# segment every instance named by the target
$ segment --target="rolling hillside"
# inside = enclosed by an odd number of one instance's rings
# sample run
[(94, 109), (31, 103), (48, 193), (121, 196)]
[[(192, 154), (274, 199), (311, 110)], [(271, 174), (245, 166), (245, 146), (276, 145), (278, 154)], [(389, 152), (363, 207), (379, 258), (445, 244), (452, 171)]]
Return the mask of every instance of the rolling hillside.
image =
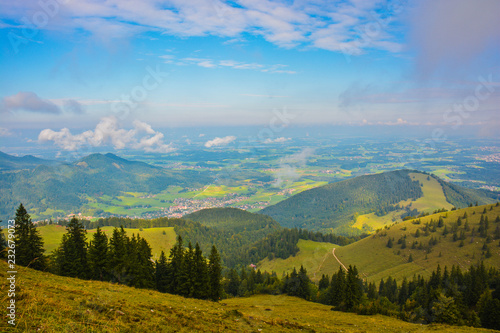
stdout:
[[(147, 240), (152, 249), (153, 258), (155, 259), (159, 258), (161, 251), (165, 251), (167, 255), (171, 247), (172, 248), (176, 241), (176, 234), (173, 227), (159, 227), (157, 228), (124, 228), (124, 229), (130, 237), (133, 234), (139, 235)], [(44, 241), (44, 246), (47, 255), (54, 250), (60, 245), (63, 236), (66, 232), (66, 228), (59, 225), (48, 225), (39, 227), (38, 229)], [(101, 228), (108, 237), (111, 237), (114, 227), (110, 226), (106, 226)], [(96, 229), (89, 229), (87, 232), (87, 241), (92, 241), (92, 236), (96, 231)]]
[(496, 202), (494, 198), (498, 199), (498, 194), (484, 191), (465, 189), (455, 185), (447, 184), (434, 176), (411, 170), (399, 170), (377, 174), (362, 176), (330, 184), (302, 192), (275, 205), (264, 208), (260, 213), (271, 216), (283, 226), (288, 227), (297, 227), (341, 234), (353, 234), (372, 231), (382, 226), (399, 220), (408, 215), (417, 215), (422, 212), (432, 212), (438, 209), (465, 206), (465, 203), (475, 203), (484, 204)]
[(264, 215), (252, 213), (236, 208), (214, 208), (210, 209), (204, 209), (184, 216), (183, 218), (198, 222), (207, 226), (225, 230), (231, 230), (236, 232), (260, 230), (261, 229), (267, 229), (276, 230), (280, 228), (280, 226), (276, 221), (269, 217)]
[[(410, 278), (417, 273), (427, 278), (439, 263), (440, 267), (456, 265), (466, 271), (471, 264), (477, 264), (482, 261), (488, 266), (500, 268), (500, 205), (475, 206), (426, 216), (418, 219), (408, 220), (385, 227), (368, 237), (343, 247), (331, 244), (308, 241), (299, 243), (300, 252), (295, 256), (284, 260), (278, 259), (260, 261), (258, 267), (262, 269), (274, 269), (278, 272), (290, 272), (294, 266), (307, 265), (308, 272), (317, 276), (312, 278), (317, 281), (322, 274), (330, 275), (338, 270), (340, 264), (332, 254), (333, 247), (338, 259), (345, 265), (356, 265), (361, 276), (371, 282), (377, 283), (383, 278), (391, 276), (399, 280), (405, 277)], [(488, 223), (483, 222), (487, 219)]]
[(206, 175), (196, 171), (186, 170), (181, 172), (155, 167), (142, 162), (130, 161), (109, 153), (104, 155), (100, 154), (93, 154), (85, 157), (75, 163), (62, 165), (38, 165), (34, 169), (0, 173), (0, 186), (2, 190), (0, 194), (0, 219), (5, 220), (14, 212), (20, 202), (24, 202), (31, 213), (39, 217), (50, 216), (55, 210), (73, 210), (88, 202), (89, 198), (107, 195), (111, 197), (126, 192), (144, 192), (153, 194), (161, 191), (170, 185), (179, 185), (185, 187), (194, 187), (204, 185), (212, 180)]
[[(16, 290), (16, 330), (23, 331), (52, 332), (297, 332), (342, 332), (436, 332), (494, 332), (489, 330), (442, 325), (426, 325), (414, 324), (379, 315), (373, 316), (362, 316), (350, 313), (331, 311), (331, 307), (293, 297), (281, 296), (259, 296), (228, 299), (217, 303), (180, 297), (149, 290), (131, 288), (122, 285), (63, 277), (32, 270), (28, 268), (18, 267)], [(0, 278), (5, 281), (8, 268), (4, 261), (0, 261)], [(0, 326), (0, 331), (9, 331), (6, 318), (4, 314)], [(2, 292), (1, 302), (7, 304), (7, 292)]]

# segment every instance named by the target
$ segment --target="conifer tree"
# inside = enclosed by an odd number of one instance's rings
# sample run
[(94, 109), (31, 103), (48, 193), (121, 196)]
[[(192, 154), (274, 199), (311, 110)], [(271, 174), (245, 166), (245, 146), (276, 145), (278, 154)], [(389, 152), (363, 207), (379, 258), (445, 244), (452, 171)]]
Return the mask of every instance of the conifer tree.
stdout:
[(115, 227), (112, 235), (109, 241), (109, 247), (108, 251), (109, 255), (108, 267), (108, 271), (111, 275), (111, 280), (120, 283), (126, 283), (127, 277), (127, 266), (126, 259), (128, 255), (128, 246), (129, 240), (123, 227), (123, 226), (119, 229)]
[(184, 259), (182, 263), (180, 275), (180, 280), (179, 285), (178, 294), (187, 297), (193, 297), (194, 293), (194, 282), (196, 278), (196, 274), (194, 262), (194, 250), (190, 241), (188, 247), (184, 254)]
[(46, 267), (46, 258), (44, 255), (43, 240), (38, 231), (32, 222), (29, 214), (21, 203), (16, 211), (15, 226), (16, 264), (33, 268), (39, 270), (44, 270)]
[(344, 301), (346, 284), (345, 274), (341, 266), (338, 271), (338, 272), (332, 276), (331, 284), (330, 289), (330, 299), (331, 305), (337, 306), (341, 306)]
[[(222, 295), (221, 276), (222, 270), (220, 261), (220, 257), (215, 246), (213, 244), (209, 257), (208, 271), (209, 281), (209, 292), (210, 290), (209, 298), (213, 301), (218, 301)], [(259, 270), (256, 276), (256, 283), (259, 279), (259, 272), (262, 279), (262, 275)]]
[(301, 265), (298, 275), (299, 285), (297, 296), (303, 298), (307, 300), (309, 300), (311, 295), (310, 282), (310, 280), (308, 276), (307, 277), (307, 272), (305, 268)]
[[(7, 258), (8, 251), (7, 249), (8, 243), (6, 238), (3, 232), (0, 232), (0, 258)], [(1, 223), (1, 219), (0, 221)]]
[(319, 282), (319, 286), (318, 284), (319, 290), (327, 289), (330, 283), (328, 276), (329, 275), (322, 274), (322, 276)]
[(184, 257), (184, 252), (182, 236), (178, 235), (176, 244), (171, 248), (170, 253), (170, 260), (168, 264), (167, 270), (168, 282), (167, 292), (175, 294), (179, 294), (181, 288), (181, 284), (183, 276), (182, 271), (184, 264), (183, 265)]
[(161, 251), (161, 253), (159, 258), (160, 259), (155, 262), (155, 275), (156, 289), (159, 291), (164, 293), (167, 292), (168, 282), (168, 265), (166, 257), (164, 251)]
[(347, 272), (346, 280), (345, 299), (345, 304), (347, 309), (351, 309), (359, 304), (362, 296), (361, 281), (358, 276), (357, 268), (350, 265)]
[(193, 297), (200, 299), (205, 299), (209, 297), (209, 280), (207, 263), (205, 258), (203, 257), (202, 252), (198, 243), (196, 243), (194, 253), (194, 258), (193, 263), (195, 273), (194, 276)]
[(228, 274), (227, 277), (228, 282), (226, 288), (226, 292), (231, 295), (236, 296), (237, 295), (240, 284), (240, 279), (238, 274), (235, 269), (231, 269)]
[(108, 239), (105, 233), (98, 227), (96, 231), (93, 235), (93, 238), (89, 245), (88, 252), (88, 257), (90, 272), (90, 277), (91, 279), (103, 281), (107, 279), (108, 257)]
[(58, 266), (58, 270), (61, 275), (65, 276), (82, 278), (84, 279), (89, 277), (89, 269), (87, 257), (87, 252), (86, 231), (84, 228), (82, 223), (74, 216), (66, 228), (67, 232), (64, 236), (57, 253), (57, 257), (56, 262)]

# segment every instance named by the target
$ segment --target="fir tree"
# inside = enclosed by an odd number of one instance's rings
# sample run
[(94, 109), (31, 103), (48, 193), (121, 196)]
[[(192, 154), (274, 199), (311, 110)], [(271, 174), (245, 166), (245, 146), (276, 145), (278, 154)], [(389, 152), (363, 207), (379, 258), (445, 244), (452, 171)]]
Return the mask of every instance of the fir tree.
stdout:
[[(220, 257), (215, 246), (213, 244), (209, 257), (208, 271), (209, 281), (209, 293), (210, 291), (209, 298), (213, 301), (217, 301), (221, 298), (222, 294), (221, 277), (222, 269), (220, 261)], [(261, 283), (262, 277), (260, 270), (256, 274), (256, 283)]]
[(184, 266), (184, 252), (182, 236), (178, 235), (176, 244), (171, 248), (170, 253), (170, 261), (168, 265), (168, 279), (169, 283), (167, 289), (169, 293), (178, 294), (180, 293), (183, 274), (182, 270)]
[(106, 234), (98, 227), (96, 231), (93, 235), (93, 238), (89, 245), (88, 252), (88, 257), (90, 272), (90, 277), (91, 279), (103, 281), (107, 279), (108, 257), (108, 240)]
[(158, 261), (155, 262), (155, 275), (156, 289), (159, 291), (164, 293), (167, 292), (168, 282), (168, 266), (166, 257), (164, 251), (161, 251), (161, 253)]
[(322, 274), (322, 276), (319, 282), (319, 290), (323, 290), (328, 288), (330, 284), (329, 278), (328, 275)]
[(345, 305), (348, 310), (352, 309), (360, 303), (362, 295), (361, 281), (358, 276), (357, 268), (350, 265), (347, 272), (346, 280), (345, 301)]
[(109, 247), (108, 251), (109, 255), (108, 267), (108, 271), (111, 275), (111, 279), (116, 282), (125, 284), (127, 281), (127, 264), (126, 259), (128, 256), (128, 246), (129, 240), (127, 236), (125, 231), (122, 226), (120, 229), (114, 228), (112, 236), (109, 241)]
[(208, 269), (206, 259), (203, 257), (202, 252), (198, 243), (196, 243), (194, 253), (194, 258), (193, 262), (194, 268), (194, 276), (193, 297), (200, 299), (207, 299), (209, 296), (209, 284)]
[(307, 272), (305, 268), (301, 265), (298, 275), (299, 285), (297, 296), (303, 298), (307, 300), (309, 300), (311, 296), (310, 281), (309, 277), (307, 276)]
[[(7, 248), (8, 244), (7, 240), (3, 232), (0, 232), (0, 258), (4, 259), (7, 258), (8, 250)], [(1, 219), (0, 221), (1, 223)]]
[(56, 261), (59, 273), (64, 276), (76, 277), (84, 279), (89, 277), (89, 267), (87, 257), (87, 252), (86, 231), (84, 228), (82, 223), (74, 216), (66, 228), (67, 231), (63, 238), (58, 251)]
[(30, 216), (22, 204), (21, 203), (16, 212), (15, 223), (16, 264), (33, 268), (38, 270), (42, 270), (46, 269), (46, 258), (44, 255), (43, 240), (38, 231), (32, 222)]

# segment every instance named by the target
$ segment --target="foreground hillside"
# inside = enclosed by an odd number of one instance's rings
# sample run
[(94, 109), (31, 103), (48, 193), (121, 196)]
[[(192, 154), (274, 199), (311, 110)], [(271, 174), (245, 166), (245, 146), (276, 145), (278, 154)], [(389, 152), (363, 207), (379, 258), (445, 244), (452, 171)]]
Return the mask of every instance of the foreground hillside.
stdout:
[(466, 189), (456, 185), (449, 184), (432, 175), (410, 170), (399, 170), (377, 174), (361, 176), (351, 179), (330, 184), (302, 192), (276, 204), (263, 209), (261, 213), (272, 217), (284, 227), (298, 227), (342, 234), (349, 234), (375, 230), (380, 227), (402, 219), (406, 216), (432, 212), (442, 208), (463, 207), (471, 203), (487, 204), (495, 202), (497, 194), (485, 191)]
[[(329, 306), (322, 305), (287, 296), (260, 296), (224, 300), (219, 303), (191, 299), (113, 284), (67, 278), (18, 267), (16, 295), (17, 317), (17, 330), (9, 328), (4, 315), (0, 324), (0, 331), (75, 332), (265, 332), (424, 332), (430, 331), (451, 332), (494, 332), (489, 330), (441, 325), (432, 325), (426, 326), (404, 322), (393, 318), (381, 316), (361, 316), (349, 313), (331, 311)], [(0, 278), (5, 282), (7, 266), (4, 261), (0, 261)], [(7, 301), (6, 285), (2, 284), (1, 300), (5, 305)]]

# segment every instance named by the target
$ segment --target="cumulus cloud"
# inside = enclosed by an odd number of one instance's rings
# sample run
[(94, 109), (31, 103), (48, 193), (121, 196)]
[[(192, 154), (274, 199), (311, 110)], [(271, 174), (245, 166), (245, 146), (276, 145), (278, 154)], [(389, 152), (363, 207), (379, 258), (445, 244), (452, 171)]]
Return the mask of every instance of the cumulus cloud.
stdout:
[(93, 130), (89, 130), (79, 134), (72, 134), (68, 128), (64, 128), (59, 131), (55, 131), (51, 129), (45, 129), (41, 131), (37, 139), (41, 143), (52, 141), (55, 145), (66, 151), (75, 151), (86, 145), (90, 145), (96, 147), (110, 145), (117, 149), (125, 149), (125, 148), (142, 150), (146, 152), (150, 152), (167, 153), (175, 150), (171, 145), (163, 142), (164, 134), (154, 130), (149, 124), (136, 120), (133, 122), (134, 128), (129, 130), (121, 128), (116, 117), (103, 117)]
[(221, 137), (216, 137), (215, 139), (207, 141), (204, 146), (208, 148), (218, 146), (224, 146), (236, 140), (236, 137), (234, 136), (225, 136), (227, 137), (219, 138)]
[(287, 141), (292, 139), (291, 138), (279, 137), (275, 139), (268, 138), (262, 143), (266, 144), (277, 143), (282, 143)]
[(0, 109), (4, 112), (11, 112), (24, 111), (40, 113), (55, 114), (61, 114), (61, 109), (57, 105), (48, 100), (40, 98), (38, 95), (32, 92), (21, 92), (10, 96), (4, 97), (0, 105)]

